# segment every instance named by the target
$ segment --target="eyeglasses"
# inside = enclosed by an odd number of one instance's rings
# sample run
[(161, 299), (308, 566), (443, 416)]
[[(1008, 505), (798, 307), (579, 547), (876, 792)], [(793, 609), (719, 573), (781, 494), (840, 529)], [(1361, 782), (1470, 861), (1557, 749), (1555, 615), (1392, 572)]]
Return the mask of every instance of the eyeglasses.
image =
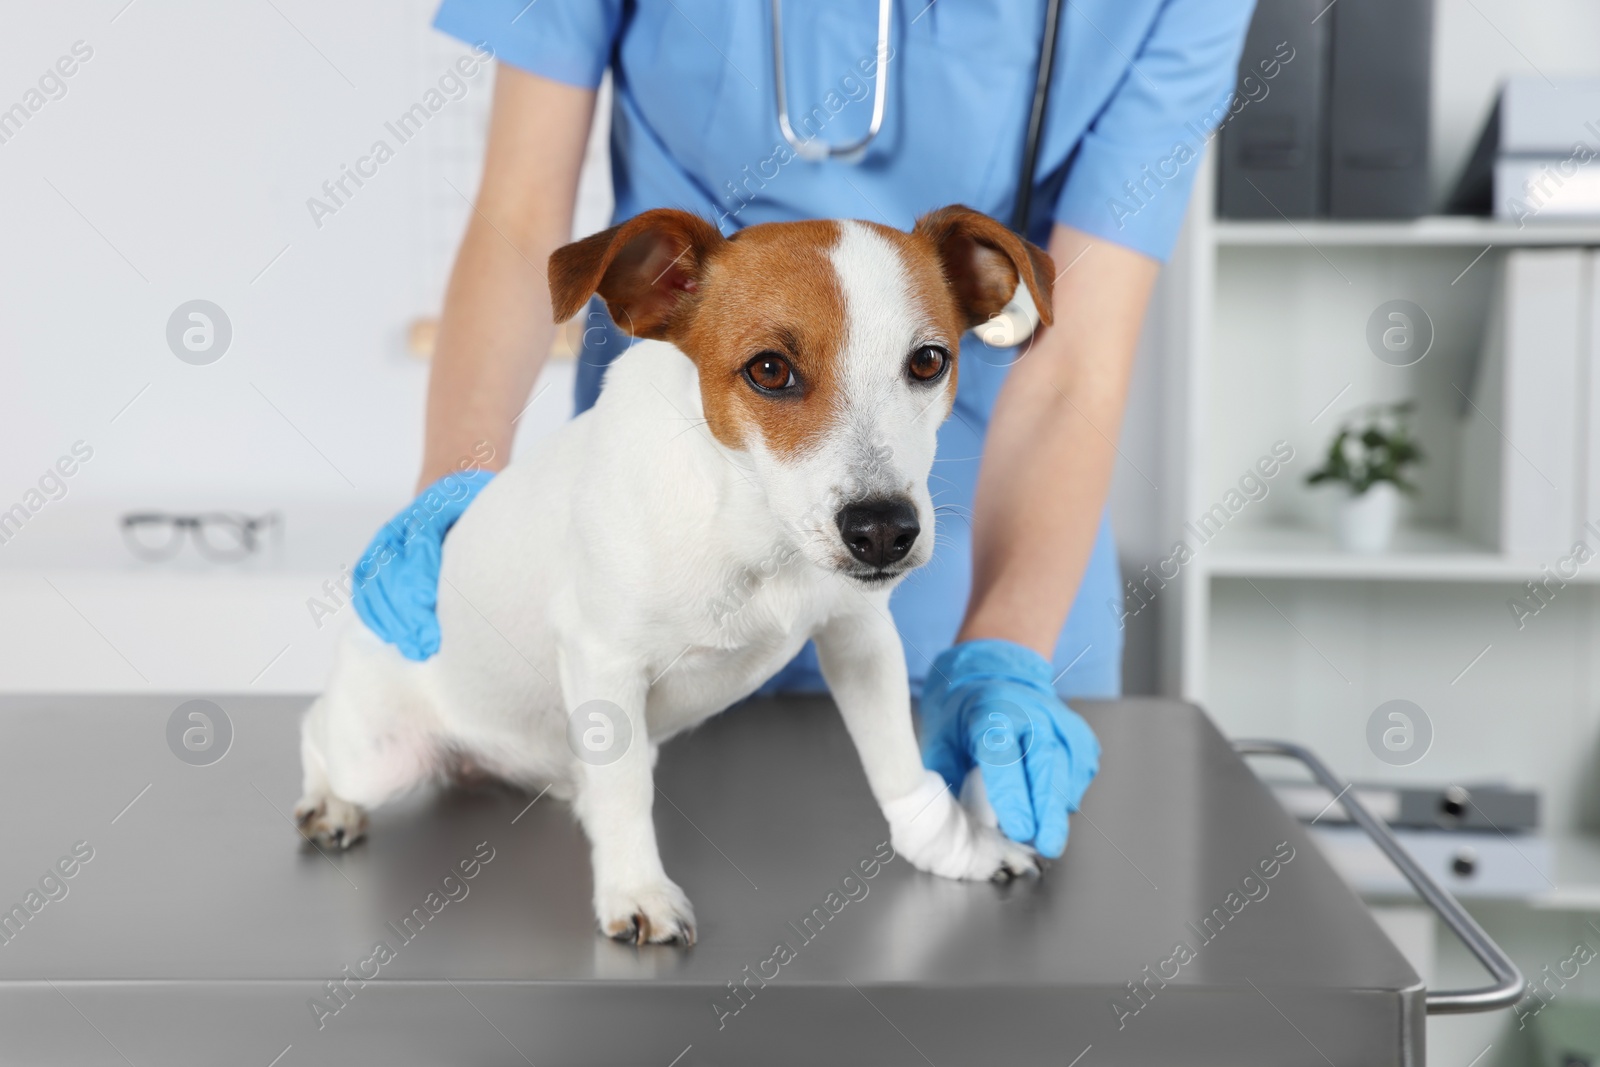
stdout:
[(134, 554), (148, 561), (171, 559), (181, 549), (185, 531), (189, 531), (202, 556), (217, 562), (235, 562), (247, 558), (260, 549), (260, 531), (277, 526), (281, 517), (275, 512), (253, 517), (233, 512), (214, 512), (186, 515), (154, 512), (124, 514), (121, 521), (124, 540)]

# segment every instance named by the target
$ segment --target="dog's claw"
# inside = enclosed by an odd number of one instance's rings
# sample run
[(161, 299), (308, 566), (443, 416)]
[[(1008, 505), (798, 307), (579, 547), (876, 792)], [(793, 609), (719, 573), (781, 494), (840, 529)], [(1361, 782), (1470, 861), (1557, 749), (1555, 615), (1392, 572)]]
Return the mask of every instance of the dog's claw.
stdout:
[(302, 837), (313, 844), (341, 850), (349, 849), (364, 837), (367, 825), (366, 814), (358, 807), (335, 797), (314, 798), (301, 799), (294, 809), (293, 818)]
[(1015, 842), (1006, 837), (996, 829), (985, 827), (981, 834), (989, 838), (991, 846), (1000, 854), (989, 861), (995, 863), (988, 880), (996, 884), (1005, 885), (1024, 877), (1038, 877), (1041, 873), (1041, 860), (1037, 853), (1028, 845)]
[(669, 881), (660, 885), (646, 887), (633, 891), (618, 891), (601, 894), (596, 903), (601, 931), (611, 939), (636, 945), (661, 944), (694, 945), (695, 937), (692, 907), (680, 889)]
[(695, 931), (692, 924), (680, 922), (674, 924), (672, 928), (660, 942), (666, 944), (681, 945), (685, 947), (691, 947), (695, 942)]
[(1008, 884), (1015, 880), (1026, 877), (1038, 877), (1041, 873), (1040, 865), (1023, 863), (1008, 859), (991, 875), (991, 881), (1000, 884)]
[(695, 931), (692, 925), (677, 921), (663, 927), (653, 924), (646, 914), (639, 912), (630, 917), (625, 923), (614, 923), (604, 931), (608, 937), (622, 943), (631, 943), (637, 946), (653, 944), (692, 946), (695, 942)]

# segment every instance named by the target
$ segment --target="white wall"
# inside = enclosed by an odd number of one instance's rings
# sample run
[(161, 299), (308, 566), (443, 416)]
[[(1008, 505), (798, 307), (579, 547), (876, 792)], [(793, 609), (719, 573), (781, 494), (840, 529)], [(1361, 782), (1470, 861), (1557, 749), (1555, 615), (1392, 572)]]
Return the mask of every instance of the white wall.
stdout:
[[(494, 74), (486, 66), (406, 144), (383, 125), (421, 99), (469, 48), (428, 29), (434, 0), (324, 5), (288, 0), (265, 4), (207, 4), (110, 0), (106, 3), (16, 6), (0, 39), (0, 107), (9, 105), (78, 40), (94, 54), (0, 152), (0, 288), (8, 297), (0, 325), (5, 391), (0, 396), (0, 498), (9, 503), (77, 438), (92, 443), (96, 456), (71, 483), (71, 498), (192, 506), (271, 507), (292, 499), (401, 501), (416, 475), (426, 366), (405, 354), (405, 327), (414, 317), (434, 313), (476, 183)], [(201, 368), (179, 362), (165, 344), (166, 319), (178, 303), (198, 297), (219, 303), (233, 323), (233, 345), (219, 363)], [(395, 156), (319, 226), (305, 203), (382, 137)], [(537, 428), (565, 417), (563, 389), (527, 419)]]
[[(1478, 136), (1502, 79), (1512, 75), (1600, 77), (1600, 6), (1578, 0), (1436, 0), (1431, 145), (1431, 183), (1436, 207), (1443, 204)], [(1163, 520), (1162, 502), (1175, 494), (1180, 483), (1184, 443), (1166, 440), (1173, 424), (1162, 417), (1161, 398), (1179, 378), (1162, 359), (1179, 346), (1158, 343), (1160, 331), (1173, 327), (1160, 319), (1162, 300), (1158, 293), (1140, 350), (1112, 488), (1112, 508), (1125, 568), (1134, 571), (1165, 556), (1180, 533)], [(1217, 308), (1219, 335), (1253, 338), (1278, 335), (1282, 366), (1267, 373), (1312, 373), (1293, 353), (1306, 348), (1330, 348), (1332, 334), (1307, 328), (1303, 310), (1317, 316), (1318, 302), (1326, 297), (1326, 279), (1268, 277), (1265, 281), (1291, 289), (1297, 305), (1285, 304), (1278, 319), (1257, 322), (1229, 321), (1229, 302)], [(1175, 608), (1169, 599), (1129, 620), (1126, 684), (1131, 691), (1157, 691), (1153, 643), (1161, 611)], [(1203, 488), (1207, 500), (1222, 492), (1262, 450), (1254, 419), (1234, 422), (1233, 428), (1252, 437), (1235, 440), (1226, 423), (1216, 427), (1224, 442), (1212, 450), (1214, 484)], [(1385, 280), (1398, 291), (1373, 297), (1367, 310), (1392, 296), (1407, 296), (1407, 265), (1396, 264)], [(1451, 338), (1456, 359), (1471, 349), (1473, 337)], [(1458, 264), (1465, 267), (1478, 249), (1468, 249)], [(1443, 286), (1446, 301), (1462, 287)], [(1209, 211), (1209, 204), (1195, 203), (1190, 211)], [(1260, 305), (1234, 300), (1232, 308)], [(1448, 457), (1440, 457), (1439, 471), (1448, 465)], [(1324, 320), (1335, 313), (1324, 308)]]
[[(406, 143), (384, 127), (438, 86), (469, 47), (430, 30), (434, 0), (316, 4), (298, 0), (223, 5), (169, 0), (11, 6), (0, 42), (0, 111), (22, 101), (38, 108), (0, 148), (0, 512), (25, 499), (44, 471), (81, 439), (94, 453), (0, 552), (0, 689), (313, 690), (325, 676), (334, 627), (315, 627), (306, 605), (409, 496), (419, 461), (427, 366), (406, 353), (405, 332), (413, 318), (434, 315), (477, 183), (494, 76), (488, 67), (446, 89), (445, 102)], [(209, 567), (188, 553), (167, 565), (138, 564), (123, 548), (116, 517), (124, 508), (279, 510), (287, 519), (285, 540), (247, 566)], [(166, 322), (178, 304), (200, 297), (222, 306), (234, 329), (227, 354), (208, 367), (182, 363), (167, 346)], [(395, 152), (319, 226), (306, 202), (381, 139)], [(520, 423), (523, 438), (545, 432), (569, 416), (571, 364), (552, 364), (550, 388)], [(586, 171), (577, 224), (583, 233), (603, 226), (611, 208), (602, 137)], [(75, 44), (84, 59), (52, 100), (24, 96)]]

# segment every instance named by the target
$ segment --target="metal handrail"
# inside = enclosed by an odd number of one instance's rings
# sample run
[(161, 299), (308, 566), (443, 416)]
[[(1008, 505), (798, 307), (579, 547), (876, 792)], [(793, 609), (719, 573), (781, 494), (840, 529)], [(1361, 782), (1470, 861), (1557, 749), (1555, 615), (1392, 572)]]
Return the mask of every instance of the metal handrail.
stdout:
[(1298, 760), (1342, 805), (1356, 825), (1360, 826), (1458, 938), (1495, 979), (1494, 984), (1475, 989), (1428, 992), (1425, 1000), (1427, 1014), (1486, 1012), (1510, 1007), (1523, 997), (1526, 984), (1518, 968), (1463, 907), (1414, 860), (1384, 822), (1373, 814), (1359, 801), (1349, 783), (1340, 782), (1314, 754), (1300, 745), (1276, 740), (1252, 739), (1233, 741), (1234, 750), (1242, 756), (1255, 755), (1279, 756)]

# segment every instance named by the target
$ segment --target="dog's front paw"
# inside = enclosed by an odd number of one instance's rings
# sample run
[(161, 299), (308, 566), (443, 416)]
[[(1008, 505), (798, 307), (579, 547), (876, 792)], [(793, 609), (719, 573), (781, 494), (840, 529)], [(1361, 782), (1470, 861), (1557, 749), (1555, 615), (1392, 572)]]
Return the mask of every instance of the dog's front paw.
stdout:
[(693, 909), (686, 895), (676, 884), (665, 878), (634, 886), (601, 887), (596, 894), (596, 914), (600, 929), (608, 937), (641, 945), (649, 943), (693, 945), (696, 940)]
[(1037, 853), (1028, 845), (1013, 841), (997, 829), (973, 822), (968, 818), (969, 829), (977, 839), (974, 860), (968, 867), (972, 872), (962, 877), (1005, 882), (1017, 877), (1040, 874), (1040, 868)]
[(1027, 846), (1010, 840), (997, 829), (974, 821), (955, 799), (939, 776), (930, 771), (919, 789), (884, 806), (894, 849), (919, 869), (953, 879), (1007, 881), (1019, 876), (1040, 872), (1036, 854)]
[(306, 796), (299, 801), (294, 810), (294, 819), (303, 837), (317, 844), (338, 849), (349, 848), (364, 836), (367, 828), (367, 817), (360, 807), (333, 796)]

